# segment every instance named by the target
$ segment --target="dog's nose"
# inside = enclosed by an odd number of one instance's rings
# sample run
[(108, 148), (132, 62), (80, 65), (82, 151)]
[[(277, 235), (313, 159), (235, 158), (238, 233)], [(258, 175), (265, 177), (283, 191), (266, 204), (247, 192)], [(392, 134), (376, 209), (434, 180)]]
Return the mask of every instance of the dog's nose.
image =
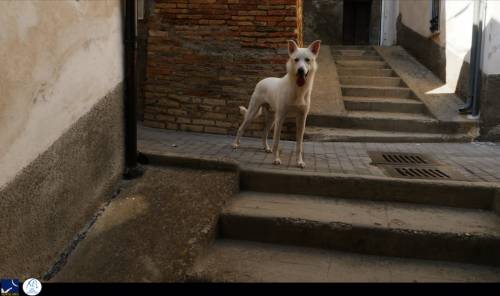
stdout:
[(305, 73), (305, 69), (304, 68), (300, 68), (297, 70), (297, 74), (302, 75), (306, 74)]

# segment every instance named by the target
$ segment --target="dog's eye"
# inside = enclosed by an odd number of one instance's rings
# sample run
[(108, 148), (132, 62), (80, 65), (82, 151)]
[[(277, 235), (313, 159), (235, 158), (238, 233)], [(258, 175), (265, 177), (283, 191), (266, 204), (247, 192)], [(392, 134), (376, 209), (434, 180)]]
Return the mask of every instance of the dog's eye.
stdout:
[(299, 58), (295, 58), (295, 62), (298, 62), (299, 60)]
[(308, 63), (311, 61), (309, 60), (311, 59), (307, 58), (304, 60)]

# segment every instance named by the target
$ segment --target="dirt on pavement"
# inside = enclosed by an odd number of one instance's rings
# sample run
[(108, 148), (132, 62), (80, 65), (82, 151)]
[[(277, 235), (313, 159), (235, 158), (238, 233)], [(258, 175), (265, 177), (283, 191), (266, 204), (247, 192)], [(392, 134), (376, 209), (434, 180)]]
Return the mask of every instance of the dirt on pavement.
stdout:
[(56, 282), (169, 282), (186, 280), (186, 274), (196, 258), (207, 246), (215, 234), (217, 218), (224, 204), (238, 190), (238, 178), (236, 172), (226, 172), (206, 170), (196, 170), (177, 168), (162, 168), (148, 166), (142, 178), (124, 183), (120, 194), (112, 200), (84, 238), (70, 255), (62, 268), (51, 281)]

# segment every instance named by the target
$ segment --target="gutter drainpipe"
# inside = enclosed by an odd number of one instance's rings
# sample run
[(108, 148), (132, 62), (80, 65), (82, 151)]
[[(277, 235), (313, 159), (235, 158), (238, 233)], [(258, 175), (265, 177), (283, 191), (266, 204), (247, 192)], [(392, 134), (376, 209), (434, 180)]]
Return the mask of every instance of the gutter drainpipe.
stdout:
[(385, 1), (387, 0), (381, 0), (381, 16), (380, 31), (380, 35), (379, 46), (383, 46), (384, 40), (384, 30), (385, 12)]
[(123, 177), (128, 180), (142, 176), (143, 170), (138, 164), (137, 158), (138, 154), (137, 149), (137, 117), (136, 112), (137, 98), (135, 48), (136, 46), (136, 0), (123, 0), (122, 4), (124, 9), (124, 72), (125, 76), (124, 95), (124, 119), (125, 129), (124, 133), (125, 139), (125, 169)]
[(484, 5), (483, 0), (475, 0), (474, 2), (472, 42), (470, 60), (469, 83), (469, 95), (465, 106), (458, 111), (462, 114), (469, 114), (473, 117), (479, 117), (479, 105), (481, 86), (481, 79), (482, 45), (482, 41), (484, 18)]

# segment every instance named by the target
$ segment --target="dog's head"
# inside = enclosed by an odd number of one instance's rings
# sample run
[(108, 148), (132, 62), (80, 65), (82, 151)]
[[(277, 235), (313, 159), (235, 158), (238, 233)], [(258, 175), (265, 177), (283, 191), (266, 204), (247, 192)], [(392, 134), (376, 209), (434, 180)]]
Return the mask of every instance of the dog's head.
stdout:
[(315, 72), (317, 67), (316, 59), (319, 53), (321, 41), (317, 40), (313, 42), (306, 48), (299, 48), (296, 42), (291, 39), (288, 43), (288, 49), (290, 58), (287, 64), (287, 69), (289, 73), (295, 76), (297, 86), (301, 87), (305, 85), (310, 74)]

